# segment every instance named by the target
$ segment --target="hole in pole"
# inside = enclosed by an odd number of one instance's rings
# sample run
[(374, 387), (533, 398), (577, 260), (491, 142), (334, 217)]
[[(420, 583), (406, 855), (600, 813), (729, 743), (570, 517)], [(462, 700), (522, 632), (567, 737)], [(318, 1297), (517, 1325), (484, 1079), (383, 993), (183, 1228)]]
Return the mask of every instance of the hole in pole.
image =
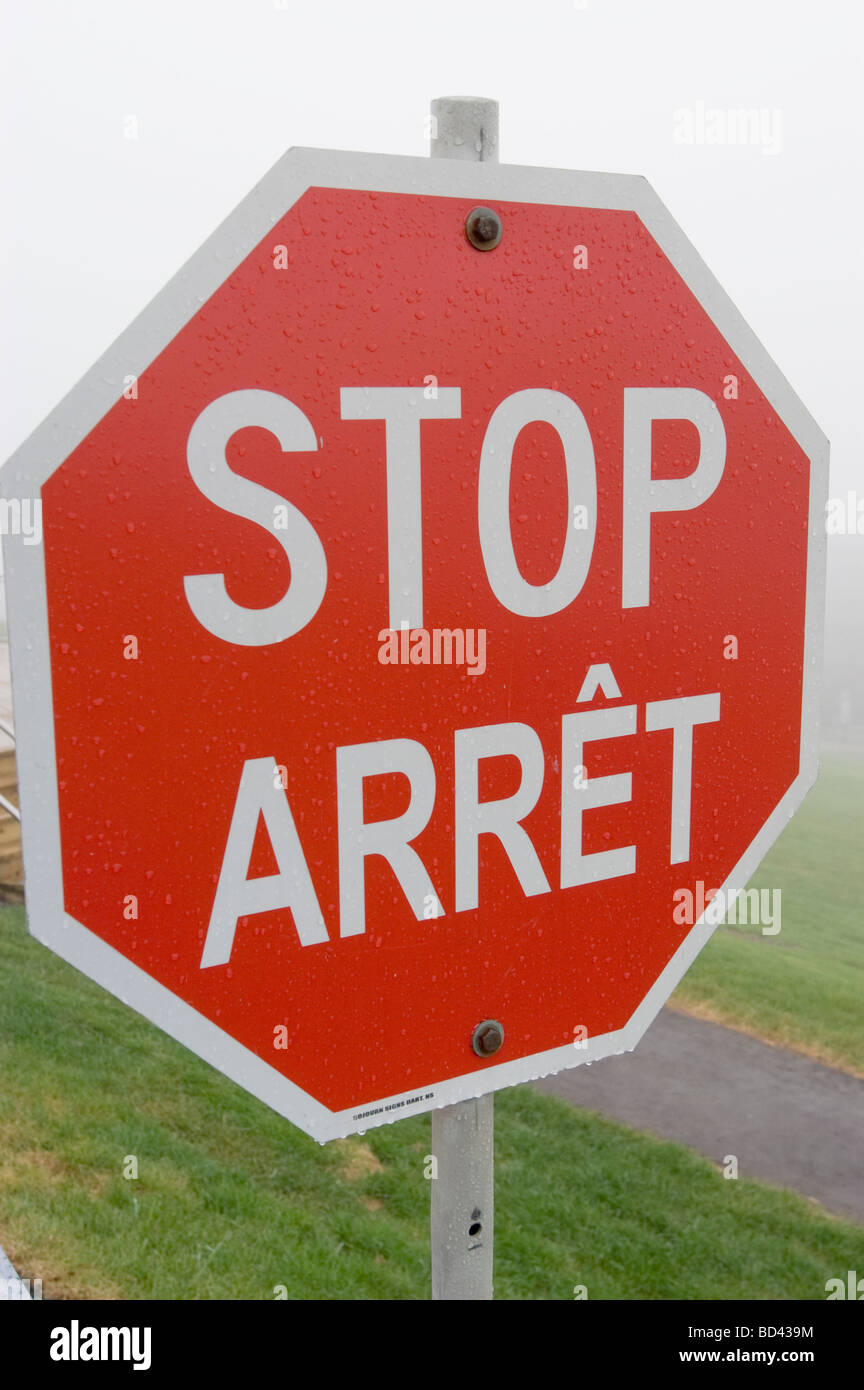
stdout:
[(482, 1223), (475, 1221), (469, 1226), (469, 1230), (468, 1232), (470, 1236), (477, 1236), (482, 1230)]

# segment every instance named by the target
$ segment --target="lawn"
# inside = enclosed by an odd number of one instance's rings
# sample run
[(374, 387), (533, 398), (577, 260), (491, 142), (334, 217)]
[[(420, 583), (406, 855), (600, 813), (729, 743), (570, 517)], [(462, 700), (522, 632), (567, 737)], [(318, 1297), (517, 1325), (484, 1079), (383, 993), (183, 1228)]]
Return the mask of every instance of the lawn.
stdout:
[[(321, 1148), (27, 936), (20, 908), (0, 911), (0, 1239), (22, 1276), (43, 1278), (45, 1296), (192, 1299), (310, 1299), (422, 1299), (428, 1296), (428, 1115)], [(830, 1217), (794, 1194), (743, 1180), (726, 1180), (712, 1164), (680, 1146), (652, 1139), (520, 1086), (496, 1100), (496, 1297), (507, 1299), (573, 1299), (575, 1285), (585, 1285), (589, 1299), (824, 1299), (827, 1280), (864, 1267), (864, 1230)]]
[(673, 996), (673, 1003), (746, 1030), (864, 1075), (864, 761), (825, 760), (817, 783), (750, 883), (754, 887), (782, 890), (782, 925), (778, 935), (763, 935), (759, 925), (720, 926)]

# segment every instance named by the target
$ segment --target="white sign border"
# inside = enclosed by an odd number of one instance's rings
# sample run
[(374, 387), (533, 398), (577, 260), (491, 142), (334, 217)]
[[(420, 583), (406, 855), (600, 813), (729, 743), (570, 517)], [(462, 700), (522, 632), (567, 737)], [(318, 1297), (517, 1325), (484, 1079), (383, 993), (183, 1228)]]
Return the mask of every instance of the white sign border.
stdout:
[[(825, 508), (828, 492), (828, 441), (648, 183), (640, 177), (516, 166), (296, 148), (288, 151), (16, 452), (0, 473), (0, 494), (6, 498), (36, 496), (47, 479), (121, 397), (129, 375), (139, 376), (310, 186), (470, 198), (479, 203), (506, 201), (633, 211), (641, 219), (810, 460), (810, 506), (800, 758), (798, 776), (722, 886), (726, 900), (741, 891), (816, 779), (826, 552)], [(623, 1029), (591, 1039), (582, 1048), (567, 1045), (337, 1112), (329, 1110), (65, 912), (60, 863), (60, 829), (43, 547), (8, 534), (4, 546), (27, 911), (31, 933), (45, 945), (314, 1138), (322, 1142), (633, 1049), (715, 928), (704, 912)]]

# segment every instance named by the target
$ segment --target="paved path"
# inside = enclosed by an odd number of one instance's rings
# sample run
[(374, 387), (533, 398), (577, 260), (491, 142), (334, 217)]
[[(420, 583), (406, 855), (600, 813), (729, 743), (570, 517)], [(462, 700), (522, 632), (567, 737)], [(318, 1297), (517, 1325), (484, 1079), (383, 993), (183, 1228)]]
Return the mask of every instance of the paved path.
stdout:
[(664, 1009), (633, 1052), (567, 1071), (534, 1084), (541, 1090), (634, 1127), (684, 1143), (719, 1164), (732, 1153), (738, 1157), (739, 1176), (761, 1179), (812, 1197), (833, 1213), (864, 1223), (864, 1184), (861, 1155), (864, 1150), (864, 1081), (780, 1047), (772, 1047), (745, 1034)]

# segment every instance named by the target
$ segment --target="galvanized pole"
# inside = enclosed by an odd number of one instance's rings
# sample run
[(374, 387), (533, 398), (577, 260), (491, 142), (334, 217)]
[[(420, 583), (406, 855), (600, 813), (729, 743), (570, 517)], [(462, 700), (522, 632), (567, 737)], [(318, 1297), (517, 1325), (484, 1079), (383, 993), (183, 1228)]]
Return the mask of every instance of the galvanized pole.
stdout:
[(467, 1100), (432, 1112), (432, 1151), (437, 1163), (437, 1176), (431, 1181), (431, 1255), (433, 1300), (491, 1300), (493, 1295), (493, 1165), (494, 1095), (489, 1094), (476, 1099)]
[(489, 162), (498, 162), (499, 110), (497, 101), (484, 98), (455, 96), (434, 99), (431, 104), (430, 155), (434, 157)]
[[(492, 1300), (493, 1292), (494, 1096), (490, 1094), (432, 1111), (431, 1146), (436, 1168), (431, 1183), (431, 1255), (433, 1300)], [(470, 97), (441, 97), (431, 103), (430, 153), (433, 157), (492, 162), (498, 159), (498, 104), (494, 100)], [(493, 1021), (479, 1024), (473, 1045), (482, 1056), (497, 1048), (494, 1030), (501, 1027)]]

